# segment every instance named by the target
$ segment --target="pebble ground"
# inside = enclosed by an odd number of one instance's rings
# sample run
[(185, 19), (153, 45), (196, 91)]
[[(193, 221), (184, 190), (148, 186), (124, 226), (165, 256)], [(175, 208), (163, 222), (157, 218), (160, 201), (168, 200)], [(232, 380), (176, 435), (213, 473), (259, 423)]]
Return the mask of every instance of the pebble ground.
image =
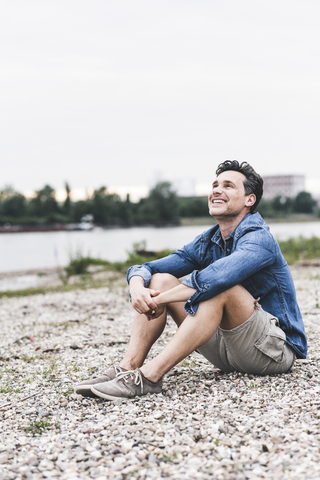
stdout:
[[(103, 372), (106, 367), (121, 359), (129, 338), (132, 315), (125, 284), (120, 280), (111, 287), (15, 298), (2, 298), (0, 302), (1, 334), (0, 345), (1, 393), (0, 412), (2, 417), (0, 439), (0, 479), (122, 480), (129, 479), (228, 479), (233, 480), (256, 479), (320, 479), (320, 393), (319, 348), (320, 318), (320, 266), (295, 266), (292, 270), (309, 343), (308, 360), (298, 360), (288, 374), (262, 377), (236, 373), (224, 374), (211, 365), (197, 353), (192, 354), (165, 377), (163, 393), (131, 400), (110, 402), (99, 399), (86, 399), (73, 393), (73, 385), (93, 375)], [(163, 335), (149, 356), (158, 353), (176, 329), (170, 319)]]

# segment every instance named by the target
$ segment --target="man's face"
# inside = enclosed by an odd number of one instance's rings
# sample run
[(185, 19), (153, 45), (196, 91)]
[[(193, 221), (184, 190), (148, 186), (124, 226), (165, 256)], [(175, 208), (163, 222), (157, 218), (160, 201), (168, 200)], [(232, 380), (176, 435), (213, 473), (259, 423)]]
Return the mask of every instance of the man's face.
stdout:
[(245, 195), (244, 182), (246, 178), (242, 173), (230, 170), (222, 173), (216, 178), (212, 185), (212, 188), (209, 194), (208, 198), (209, 214), (217, 218), (217, 219), (227, 217), (236, 217), (241, 214), (245, 214), (249, 211), (248, 209), (255, 201), (255, 195)]

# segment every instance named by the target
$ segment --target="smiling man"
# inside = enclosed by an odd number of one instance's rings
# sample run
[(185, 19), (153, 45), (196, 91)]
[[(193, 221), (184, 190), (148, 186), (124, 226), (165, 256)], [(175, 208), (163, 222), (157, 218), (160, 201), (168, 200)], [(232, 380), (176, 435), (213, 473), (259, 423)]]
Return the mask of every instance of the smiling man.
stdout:
[[(85, 396), (97, 396), (107, 399), (127, 398), (161, 392), (163, 376), (174, 366), (196, 350), (214, 365), (225, 372), (235, 371), (260, 375), (267, 375), (286, 372), (291, 368), (296, 358), (306, 358), (307, 345), (302, 318), (297, 302), (293, 281), (287, 264), (277, 243), (259, 213), (254, 213), (263, 193), (263, 180), (247, 162), (239, 164), (236, 160), (220, 163), (208, 198), (209, 212), (219, 222), (214, 227), (198, 236), (195, 240), (165, 258), (132, 267), (127, 271), (131, 299), (135, 314), (130, 341), (126, 355), (119, 365), (113, 365), (100, 377), (87, 380), (76, 386), (75, 391)], [(178, 326), (176, 333), (160, 354), (148, 362), (144, 363), (150, 349), (162, 333), (165, 326), (168, 312)]]

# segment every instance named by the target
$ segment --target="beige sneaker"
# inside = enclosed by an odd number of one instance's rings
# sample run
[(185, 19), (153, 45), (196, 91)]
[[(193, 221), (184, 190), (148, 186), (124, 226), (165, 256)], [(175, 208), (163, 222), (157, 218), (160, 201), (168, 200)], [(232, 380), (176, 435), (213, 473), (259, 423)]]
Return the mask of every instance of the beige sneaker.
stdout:
[(110, 381), (116, 378), (120, 374), (121, 374), (127, 371), (118, 365), (114, 365), (108, 369), (105, 373), (98, 377), (92, 378), (84, 381), (76, 385), (74, 389), (75, 393), (79, 394), (85, 397), (97, 397), (91, 390), (91, 386), (98, 384), (102, 384)]
[(114, 380), (107, 382), (93, 385), (90, 390), (97, 396), (110, 400), (115, 400), (121, 398), (133, 398), (136, 396), (142, 396), (151, 393), (160, 393), (162, 389), (162, 379), (155, 383), (148, 380), (142, 373), (140, 369), (135, 369), (137, 370), (128, 371), (118, 374)]

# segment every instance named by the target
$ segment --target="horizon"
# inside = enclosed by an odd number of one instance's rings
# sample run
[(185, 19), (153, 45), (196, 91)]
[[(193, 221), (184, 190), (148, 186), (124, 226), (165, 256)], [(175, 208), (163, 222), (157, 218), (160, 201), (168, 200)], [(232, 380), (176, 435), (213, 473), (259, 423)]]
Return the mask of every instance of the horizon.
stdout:
[[(139, 186), (106, 186), (107, 190), (109, 194), (118, 194), (123, 201), (128, 193), (130, 196), (130, 200), (134, 203), (138, 202), (141, 198), (147, 197), (152, 186), (143, 185)], [(62, 202), (66, 199), (66, 191), (64, 187), (56, 189), (50, 182), (45, 182), (43, 186), (36, 190), (27, 190), (19, 192), (29, 199), (33, 198), (37, 192), (46, 185), (50, 185), (55, 191), (55, 197), (57, 201)], [(72, 201), (84, 200), (88, 198), (93, 194), (94, 190), (98, 189), (105, 185), (99, 185), (94, 188), (70, 188), (70, 197)], [(309, 192), (316, 199), (320, 198), (320, 186), (317, 180), (305, 178), (305, 191)], [(195, 184), (195, 195), (181, 195), (184, 196), (191, 196), (204, 197), (208, 195), (211, 187), (211, 183), (206, 184)], [(281, 175), (275, 175), (279, 177), (285, 176), (285, 174)], [(165, 179), (162, 181), (168, 181), (172, 184), (170, 180)], [(11, 187), (9, 184), (5, 187)], [(0, 191), (4, 189), (1, 187)]]

